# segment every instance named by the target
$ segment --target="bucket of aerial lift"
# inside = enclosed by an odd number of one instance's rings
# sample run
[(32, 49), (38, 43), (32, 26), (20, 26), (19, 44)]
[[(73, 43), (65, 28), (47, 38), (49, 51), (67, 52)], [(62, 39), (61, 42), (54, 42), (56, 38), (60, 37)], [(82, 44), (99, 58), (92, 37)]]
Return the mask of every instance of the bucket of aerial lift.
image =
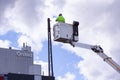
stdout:
[(77, 42), (78, 40), (78, 28), (79, 22), (74, 21), (73, 24), (64, 23), (60, 23), (60, 22), (55, 24), (53, 27), (53, 31), (54, 41), (56, 41), (66, 43), (70, 43), (72, 41), (73, 42)]

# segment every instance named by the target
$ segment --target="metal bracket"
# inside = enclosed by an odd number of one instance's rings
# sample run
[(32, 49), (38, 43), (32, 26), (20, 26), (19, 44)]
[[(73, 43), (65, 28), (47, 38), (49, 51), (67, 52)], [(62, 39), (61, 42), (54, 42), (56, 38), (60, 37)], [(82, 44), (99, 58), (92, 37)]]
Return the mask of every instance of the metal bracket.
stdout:
[(96, 53), (103, 53), (103, 49), (99, 46), (95, 45), (97, 46), (93, 46), (91, 49)]

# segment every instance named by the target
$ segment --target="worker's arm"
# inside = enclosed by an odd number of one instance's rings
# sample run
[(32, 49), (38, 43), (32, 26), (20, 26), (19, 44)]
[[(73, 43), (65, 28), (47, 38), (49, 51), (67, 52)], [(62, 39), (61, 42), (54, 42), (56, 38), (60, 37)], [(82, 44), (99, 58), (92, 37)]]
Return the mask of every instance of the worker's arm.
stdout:
[(59, 16), (58, 19), (57, 17), (55, 21), (58, 21)]

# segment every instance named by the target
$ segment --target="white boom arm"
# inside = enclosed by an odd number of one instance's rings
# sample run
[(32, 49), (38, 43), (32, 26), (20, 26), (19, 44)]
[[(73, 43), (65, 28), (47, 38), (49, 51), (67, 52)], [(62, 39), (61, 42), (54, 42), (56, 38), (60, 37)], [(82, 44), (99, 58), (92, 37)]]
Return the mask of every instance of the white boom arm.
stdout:
[(100, 46), (96, 45), (92, 45), (81, 43), (77, 43), (78, 41), (78, 28), (79, 22), (74, 21), (73, 24), (62, 23), (58, 23), (54, 25), (53, 29), (54, 35), (53, 34), (54, 38), (54, 41), (66, 43), (70, 43), (73, 47), (76, 46), (74, 47), (79, 47), (91, 50), (98, 54), (102, 59), (103, 57), (103, 60), (109, 64), (111, 66), (118, 72), (120, 73), (120, 67), (116, 62), (112, 60), (113, 59), (109, 57), (105, 54), (104, 54), (103, 50)]
[(93, 51), (98, 54), (101, 58), (104, 58), (102, 59), (106, 62), (118, 72), (120, 73), (120, 66), (114, 61), (113, 61), (111, 57), (109, 57), (105, 54), (104, 54), (103, 50), (100, 46), (96, 45), (91, 45), (82, 43), (72, 42), (71, 45), (75, 47), (79, 47), (92, 50)]

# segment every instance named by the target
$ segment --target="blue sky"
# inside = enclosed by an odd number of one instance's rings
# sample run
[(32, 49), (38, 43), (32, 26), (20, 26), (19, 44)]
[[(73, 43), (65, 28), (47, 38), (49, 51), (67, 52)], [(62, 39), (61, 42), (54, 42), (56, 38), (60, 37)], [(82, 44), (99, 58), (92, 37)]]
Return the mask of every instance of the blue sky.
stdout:
[[(60, 13), (62, 13), (65, 18), (67, 23), (71, 23), (75, 20), (80, 22), (79, 29), (79, 42), (82, 43), (97, 45), (101, 45), (107, 55), (111, 57), (119, 64), (120, 64), (119, 52), (120, 50), (119, 46), (120, 44), (120, 37), (119, 39), (120, 31), (120, 15), (119, 17), (120, 12), (119, 10), (120, 4), (119, 6), (120, 1), (118, 0), (74, 0), (74, 2), (69, 0), (0, 0), (0, 47), (8, 48), (10, 46), (16, 49), (20, 49), (22, 46), (23, 42), (27, 43), (28, 45), (32, 47), (32, 51), (34, 52), (34, 63), (42, 65), (42, 71), (44, 71), (44, 74), (47, 75), (47, 17), (51, 18), (51, 29), (54, 24), (55, 24), (55, 20), (56, 16)], [(54, 72), (56, 79), (57, 80), (119, 80), (120, 78), (120, 74), (118, 73), (113, 69), (106, 63), (97, 55), (93, 52), (89, 50), (79, 48), (75, 47), (74, 48), (68, 44), (56, 43), (58, 42), (52, 41), (53, 45), (53, 50), (54, 68)], [(53, 41), (53, 37), (52, 35), (52, 39)]]
[[(55, 71), (54, 75), (57, 76), (59, 75), (64, 76), (64, 73), (70, 72), (71, 73), (75, 73), (79, 75), (78, 69), (79, 70), (77, 67), (77, 63), (81, 60), (83, 59), (77, 56), (73, 53), (69, 52), (71, 51), (67, 51), (65, 50), (60, 48), (60, 46), (53, 46), (53, 57), (54, 69), (54, 73)], [(46, 45), (47, 47), (47, 42), (45, 42), (42, 50), (40, 53), (41, 54), (38, 54), (40, 60), (47, 61), (47, 54), (48, 56), (47, 52), (47, 48)], [(80, 79), (82, 77), (77, 76), (75, 77)]]
[(7, 39), (8, 40), (11, 42), (10, 46), (15, 47), (17, 48), (18, 46), (17, 47), (18, 43), (16, 42), (21, 34), (19, 33), (17, 33), (13, 31), (8, 31), (5, 35), (1, 35), (0, 38), (0, 39), (5, 40)]

